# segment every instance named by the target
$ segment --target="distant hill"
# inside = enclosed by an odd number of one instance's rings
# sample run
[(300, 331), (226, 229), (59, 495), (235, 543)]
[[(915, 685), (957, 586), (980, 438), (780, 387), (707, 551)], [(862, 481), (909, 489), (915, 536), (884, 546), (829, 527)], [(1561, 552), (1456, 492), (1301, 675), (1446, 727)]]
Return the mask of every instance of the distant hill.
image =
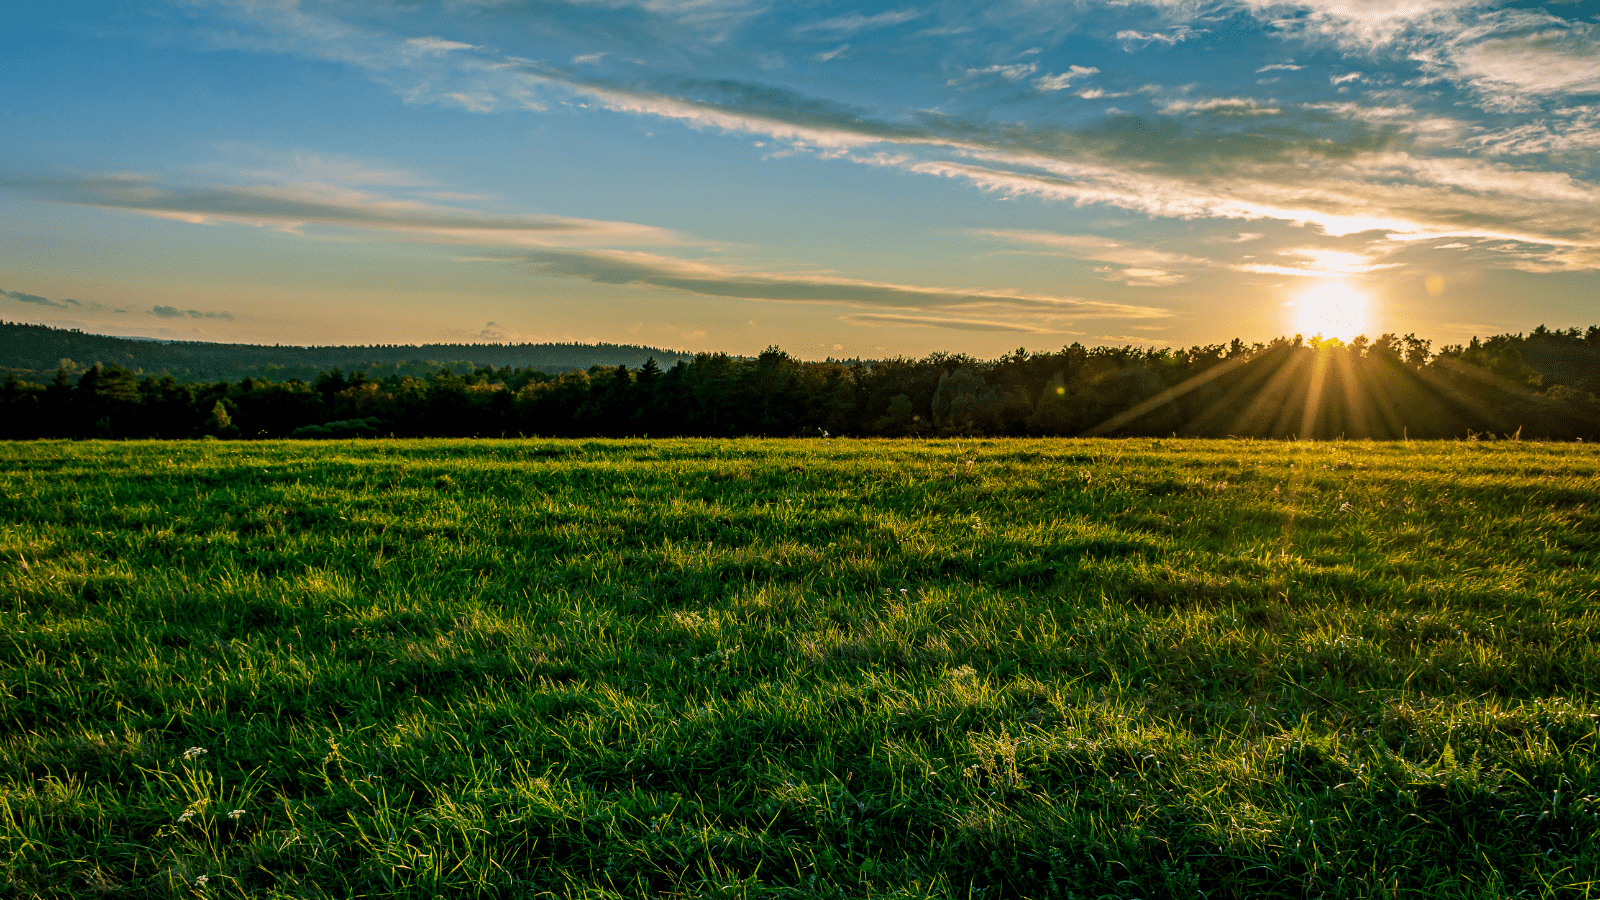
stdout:
[(652, 356), (663, 369), (693, 358), (693, 354), (636, 345), (543, 343), (539, 344), (447, 344), (343, 346), (313, 346), (234, 344), (188, 341), (163, 341), (114, 337), (37, 325), (0, 322), (0, 374), (10, 371), (29, 381), (47, 381), (66, 359), (84, 369), (97, 362), (117, 365), (152, 375), (169, 374), (181, 381), (237, 380), (246, 377), (313, 380), (318, 373), (336, 367), (348, 372), (360, 369), (375, 377), (391, 373), (422, 374), (442, 368), (467, 369), (488, 365), (530, 367), (552, 374), (587, 369), (594, 365), (641, 367)]

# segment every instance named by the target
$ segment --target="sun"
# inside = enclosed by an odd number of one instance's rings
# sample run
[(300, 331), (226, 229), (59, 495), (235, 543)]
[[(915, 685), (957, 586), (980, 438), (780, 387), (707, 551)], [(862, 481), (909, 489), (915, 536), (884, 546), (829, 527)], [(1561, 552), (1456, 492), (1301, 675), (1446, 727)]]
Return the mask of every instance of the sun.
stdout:
[(1308, 337), (1318, 335), (1347, 342), (1366, 331), (1372, 301), (1368, 294), (1342, 280), (1328, 280), (1319, 282), (1294, 296), (1295, 331)]

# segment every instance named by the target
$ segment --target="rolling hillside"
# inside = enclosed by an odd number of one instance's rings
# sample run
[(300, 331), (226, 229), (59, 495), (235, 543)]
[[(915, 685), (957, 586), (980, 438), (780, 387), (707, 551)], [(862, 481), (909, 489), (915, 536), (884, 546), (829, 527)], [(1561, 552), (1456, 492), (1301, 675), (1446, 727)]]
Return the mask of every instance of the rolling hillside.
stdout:
[(98, 361), (152, 374), (168, 373), (181, 381), (237, 380), (248, 376), (284, 380), (295, 378), (310, 380), (319, 372), (336, 367), (346, 370), (362, 369), (373, 375), (412, 371), (429, 371), (444, 365), (533, 367), (552, 374), (600, 365), (637, 367), (653, 356), (662, 367), (693, 358), (691, 354), (643, 346), (607, 344), (442, 344), (302, 347), (289, 345), (230, 344), (190, 341), (158, 341), (104, 336), (38, 325), (0, 322), (0, 372), (11, 371), (30, 381), (47, 381), (65, 359), (87, 368)]

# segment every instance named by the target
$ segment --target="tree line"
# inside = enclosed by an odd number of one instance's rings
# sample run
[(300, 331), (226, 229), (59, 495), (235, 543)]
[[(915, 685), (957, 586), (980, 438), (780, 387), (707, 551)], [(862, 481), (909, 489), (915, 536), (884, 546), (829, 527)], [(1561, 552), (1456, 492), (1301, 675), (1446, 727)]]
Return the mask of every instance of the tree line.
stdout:
[(546, 372), (581, 370), (596, 364), (640, 366), (651, 356), (666, 365), (692, 358), (692, 354), (638, 345), (559, 343), (504, 343), (330, 346), (261, 345), (191, 341), (142, 340), (84, 333), (78, 330), (0, 321), (0, 374), (13, 370), (21, 380), (49, 383), (52, 369), (65, 366), (73, 376), (86, 367), (72, 361), (97, 361), (159, 376), (170, 373), (178, 382), (255, 379), (312, 381), (322, 372), (337, 367), (347, 370), (361, 369), (371, 375), (403, 375), (424, 376), (444, 367), (463, 373), (484, 365), (532, 366)]
[(1527, 335), (1503, 335), (1439, 349), (1413, 335), (1341, 341), (1294, 338), (1171, 349), (1068, 346), (1053, 352), (1018, 350), (992, 361), (945, 353), (867, 362), (803, 362), (774, 347), (752, 358), (705, 352), (663, 368), (656, 360), (553, 374), (530, 367), (484, 365), (466, 372), (443, 369), (420, 375), (329, 369), (310, 379), (186, 382), (100, 362), (76, 375), (63, 367), (43, 386), (9, 375), (0, 386), (0, 438), (255, 438), (581, 436), (732, 436), (1157, 435), (1376, 439), (1503, 436), (1600, 440), (1600, 326), (1562, 331), (1542, 327)]

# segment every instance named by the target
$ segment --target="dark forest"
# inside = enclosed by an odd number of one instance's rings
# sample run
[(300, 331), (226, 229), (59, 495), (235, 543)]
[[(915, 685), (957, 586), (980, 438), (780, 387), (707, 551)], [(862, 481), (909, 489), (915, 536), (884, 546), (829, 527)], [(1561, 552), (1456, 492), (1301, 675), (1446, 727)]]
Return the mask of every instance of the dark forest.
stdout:
[(1016, 351), (993, 361), (947, 354), (864, 362), (802, 362), (773, 347), (753, 358), (703, 353), (662, 367), (656, 360), (553, 374), (530, 366), (445, 367), (419, 374), (329, 368), (308, 379), (252, 377), (207, 382), (141, 374), (116, 363), (98, 362), (78, 375), (61, 366), (47, 385), (8, 375), (0, 389), (0, 438), (258, 438), (600, 436), (1180, 436), (1345, 439), (1517, 437), (1529, 439), (1600, 440), (1600, 326), (1553, 331), (1542, 326), (1527, 335), (1504, 335), (1438, 349), (1412, 334), (1342, 342), (1288, 338), (1248, 345), (1240, 341), (1183, 350), (1069, 346), (1055, 352)]

